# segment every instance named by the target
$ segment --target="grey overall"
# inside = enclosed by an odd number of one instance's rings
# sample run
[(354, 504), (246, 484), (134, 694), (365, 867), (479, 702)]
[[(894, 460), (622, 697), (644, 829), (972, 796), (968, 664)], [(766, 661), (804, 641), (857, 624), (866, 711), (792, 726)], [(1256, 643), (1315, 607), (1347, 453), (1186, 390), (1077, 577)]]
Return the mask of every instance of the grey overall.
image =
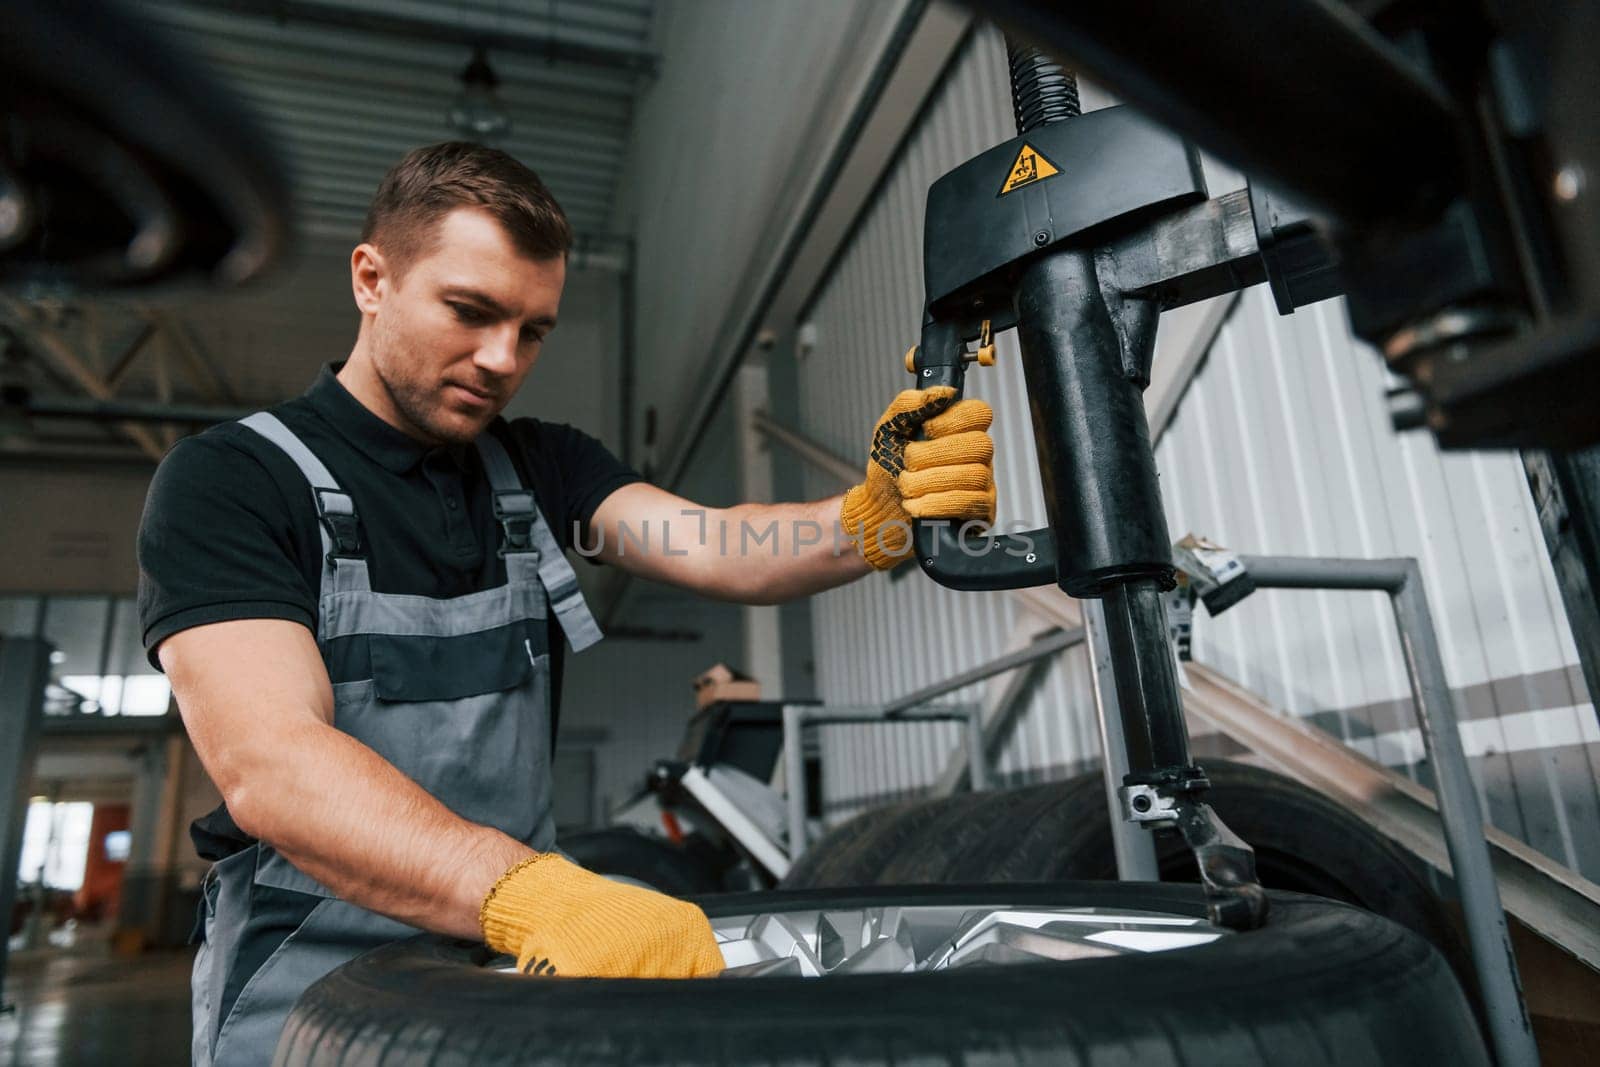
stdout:
[[(333, 683), (334, 725), (373, 749), (463, 818), (499, 829), (541, 851), (555, 847), (555, 830), (550, 805), (551, 722), (547, 619), (553, 610), (574, 650), (582, 650), (602, 637), (560, 547), (501, 444), (486, 432), (476, 440), (502, 527), (506, 585), (450, 599), (373, 593), (358, 536), (355, 505), (313, 453), (277, 417), (260, 412), (241, 421), (288, 454), (308, 480), (320, 521), (323, 556), (316, 641), (333, 678), (356, 678)], [(290, 1008), (305, 988), (328, 971), (381, 943), (419, 932), (413, 928), (340, 900), (266, 844), (258, 842), (215, 863), (204, 883), (204, 938), (192, 974), (195, 1064), (269, 1064)]]

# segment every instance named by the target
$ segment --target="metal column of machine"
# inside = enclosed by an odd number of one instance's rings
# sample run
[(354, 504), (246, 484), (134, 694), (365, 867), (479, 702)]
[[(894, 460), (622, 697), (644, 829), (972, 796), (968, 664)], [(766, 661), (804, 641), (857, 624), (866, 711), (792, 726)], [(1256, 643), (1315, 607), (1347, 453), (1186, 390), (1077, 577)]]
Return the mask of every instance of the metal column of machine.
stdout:
[(1102, 750), (1102, 766), (1110, 817), (1110, 826), (1118, 878), (1124, 881), (1160, 881), (1160, 873), (1154, 841), (1139, 825), (1123, 819), (1120, 812), (1122, 784), (1129, 770), (1128, 749), (1119, 712), (1120, 707), (1103, 606), (1097, 600), (1084, 600), (1082, 606), (1091, 670), (1091, 678)]
[[(1181, 139), (1118, 107), (1079, 117), (1072, 75), (1038, 53), (1008, 43), (1019, 136), (967, 161), (929, 187), (924, 238), (925, 312), (920, 344), (906, 360), (919, 385), (962, 388), (968, 362), (993, 363), (995, 334), (1016, 327), (1050, 525), (1045, 529), (976, 535), (920, 523), (913, 538), (922, 570), (949, 588), (987, 591), (1055, 583), (1070, 595), (1100, 601), (1089, 618), (1098, 648), (1097, 698), (1107, 750), (1118, 745), (1110, 721), (1120, 724), (1127, 769), (1116, 792), (1124, 819), (1148, 826), (1175, 826), (1195, 854), (1215, 923), (1248, 928), (1265, 920), (1266, 898), (1255, 878), (1253, 855), (1204, 804), (1205, 776), (1191, 763), (1161, 594), (1173, 584), (1171, 556), (1142, 403), (1159, 312), (1266, 280), (1282, 313), (1341, 292), (1345, 272), (1306, 213), (1258, 188), (1208, 200), (1197, 153)], [(1468, 912), (1497, 1052), (1503, 1063), (1537, 1062), (1488, 865), (1481, 830), (1418, 577), (1384, 577), (1393, 596), (1430, 752), (1436, 751), (1451, 854)], [(1332, 588), (1375, 588), (1332, 567), (1320, 577)], [(1369, 326), (1389, 308), (1373, 306), (1365, 311)]]
[(1248, 846), (1231, 834), (1202, 799), (1209, 782), (1191, 760), (1162, 595), (1176, 580), (1144, 407), (1160, 311), (1267, 277), (1252, 226), (1238, 227), (1239, 207), (1208, 201), (1198, 155), (1185, 143), (1119, 107), (1079, 116), (1074, 76), (1030, 47), (1008, 45), (1018, 138), (986, 151), (940, 179), (929, 189), (924, 251), (925, 313), (921, 343), (907, 360), (921, 387), (962, 387), (968, 361), (993, 362), (995, 333), (1016, 328), (1050, 526), (1043, 530), (974, 537), (920, 523), (914, 537), (920, 566), (940, 584), (965, 589), (1013, 588), (1053, 582), (1075, 598), (1098, 599), (1113, 685), (1101, 686), (1100, 709), (1113, 710), (1104, 695), (1113, 688), (1128, 764), (1114, 809), (1134, 824), (1177, 827), (1195, 853), (1214, 921), (1241, 929), (1260, 925), (1268, 909)]

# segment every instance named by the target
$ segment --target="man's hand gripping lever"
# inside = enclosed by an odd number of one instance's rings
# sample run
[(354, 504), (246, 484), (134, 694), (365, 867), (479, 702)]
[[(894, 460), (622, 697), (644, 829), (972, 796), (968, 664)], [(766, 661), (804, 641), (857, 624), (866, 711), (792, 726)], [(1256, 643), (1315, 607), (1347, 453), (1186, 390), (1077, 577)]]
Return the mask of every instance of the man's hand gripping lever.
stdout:
[(992, 525), (996, 500), (992, 468), (993, 445), (988, 433), (993, 411), (982, 400), (959, 400), (955, 387), (943, 385), (900, 392), (874, 426), (865, 480), (845, 493), (839, 520), (846, 534), (854, 539), (863, 557), (876, 569), (888, 569), (905, 560), (911, 551), (913, 520), (934, 519), (945, 525), (968, 522)]
[(698, 907), (647, 889), (614, 882), (574, 865), (556, 853), (538, 853), (512, 867), (494, 884), (481, 905), (479, 919), (488, 946), (515, 956), (521, 973), (541, 976), (679, 978), (716, 976), (725, 963), (708, 920)]
[[(986, 529), (974, 534), (970, 522), (953, 521), (948, 513), (928, 508), (916, 510), (911, 546), (923, 571), (947, 588), (970, 591), (1021, 588), (1052, 584), (1056, 579), (1054, 540), (1048, 527), (1005, 536)], [(966, 363), (975, 362), (991, 367), (995, 358), (994, 336), (988, 319), (977, 329), (977, 352), (968, 352), (959, 327), (953, 323), (930, 321), (923, 326), (922, 343), (905, 354), (905, 369), (917, 377), (922, 393), (947, 395), (951, 416), (922, 428), (924, 437), (929, 443), (961, 424), (958, 411), (985, 412), (982, 428), (986, 429), (993, 414), (983, 401), (962, 398)], [(958, 514), (956, 519), (984, 519), (987, 528), (994, 522), (994, 492), (991, 470), (988, 513)]]

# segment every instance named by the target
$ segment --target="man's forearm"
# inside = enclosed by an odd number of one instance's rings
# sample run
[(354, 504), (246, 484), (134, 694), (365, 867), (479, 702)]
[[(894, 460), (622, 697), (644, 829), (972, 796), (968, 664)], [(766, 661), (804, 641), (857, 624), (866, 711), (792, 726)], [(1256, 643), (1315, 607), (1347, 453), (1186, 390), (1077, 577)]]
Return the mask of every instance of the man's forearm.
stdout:
[(479, 938), (478, 911), (482, 899), (500, 875), (534, 850), (501, 832), (460, 818), (367, 746), (331, 726), (317, 722), (301, 722), (286, 728), (281, 745), (274, 745), (276, 764), (257, 767), (255, 776), (272, 795), (254, 796), (247, 785), (229, 803), (243, 829), (278, 849), (293, 864), (349, 902), (415, 926), (456, 937)]
[(872, 570), (839, 526), (841, 496), (813, 502), (739, 505), (714, 513), (717, 569), (708, 573), (712, 594), (747, 604), (777, 604), (807, 596), (848, 583)]
[(746, 604), (776, 604), (846, 584), (872, 570), (840, 523), (843, 496), (802, 503), (744, 504), (722, 509), (704, 507), (645, 483), (633, 483), (610, 494), (593, 516), (587, 538), (575, 533), (578, 551), (649, 579), (673, 584), (709, 597)]

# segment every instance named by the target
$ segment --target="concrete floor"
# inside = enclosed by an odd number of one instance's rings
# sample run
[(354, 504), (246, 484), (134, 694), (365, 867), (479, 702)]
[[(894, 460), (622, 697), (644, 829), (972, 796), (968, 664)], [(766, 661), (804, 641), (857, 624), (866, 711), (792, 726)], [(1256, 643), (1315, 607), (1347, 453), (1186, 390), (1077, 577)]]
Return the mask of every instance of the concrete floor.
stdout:
[(169, 1067), (190, 1062), (189, 974), (193, 956), (190, 950), (164, 951), (127, 959), (111, 956), (103, 942), (71, 949), (39, 949), (12, 953), (3, 995), (11, 1010), (0, 1016), (0, 1064), (4, 1067), (99, 1067), (110, 1063), (125, 1067)]

